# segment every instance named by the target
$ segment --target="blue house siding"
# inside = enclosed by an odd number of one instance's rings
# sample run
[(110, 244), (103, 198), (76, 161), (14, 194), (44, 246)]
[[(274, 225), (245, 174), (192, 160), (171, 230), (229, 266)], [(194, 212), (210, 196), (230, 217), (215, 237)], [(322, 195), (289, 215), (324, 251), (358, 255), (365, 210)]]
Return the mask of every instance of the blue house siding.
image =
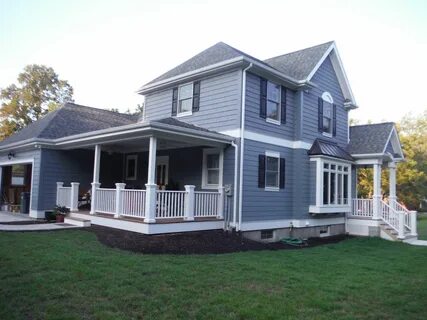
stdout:
[(246, 80), (246, 93), (245, 128), (246, 130), (292, 140), (295, 136), (295, 92), (287, 88), (287, 119), (286, 124), (281, 124), (279, 125), (267, 122), (266, 119), (260, 118), (260, 77), (248, 72)]
[[(311, 81), (318, 86), (305, 93), (304, 94), (304, 102), (302, 140), (312, 143), (317, 138), (321, 138), (326, 140), (338, 142), (340, 146), (345, 147), (348, 143), (348, 113), (344, 108), (344, 98), (337, 78), (329, 57), (328, 57), (316, 72)], [(337, 137), (329, 138), (318, 132), (318, 98), (326, 91), (332, 95), (334, 102), (337, 106)]]
[(41, 156), (40, 179), (37, 206), (33, 209), (42, 210), (51, 210), (56, 204), (56, 182), (63, 181), (65, 186), (69, 186), (71, 182), (80, 182), (80, 192), (85, 192), (91, 189), (90, 188), (93, 176), (93, 158), (94, 154), (92, 150), (75, 150), (65, 151), (49, 149), (41, 149)]
[[(293, 150), (291, 149), (245, 139), (244, 155), (245, 154), (244, 162), (242, 211), (242, 222), (252, 221), (271, 220), (285, 219), (292, 218), (293, 212), (293, 192), (294, 178), (292, 173), (293, 169)], [(286, 159), (285, 173), (286, 172), (285, 188), (278, 191), (267, 191), (262, 188), (258, 188), (258, 158), (259, 154), (265, 154), (265, 151), (279, 152), (281, 157)]]
[[(200, 86), (200, 100), (199, 111), (188, 116), (178, 117), (179, 120), (209, 129), (215, 131), (224, 131), (238, 128), (240, 124), (241, 86), (242, 72), (240, 69), (207, 78), (202, 78)], [(145, 100), (145, 117), (146, 121), (171, 117), (172, 99), (172, 88), (146, 95)]]
[(295, 149), (294, 152), (293, 173), (294, 177), (293, 218), (298, 219), (309, 218), (309, 206), (313, 198), (315, 198), (316, 174), (316, 168), (314, 163), (310, 161), (306, 150), (302, 149)]

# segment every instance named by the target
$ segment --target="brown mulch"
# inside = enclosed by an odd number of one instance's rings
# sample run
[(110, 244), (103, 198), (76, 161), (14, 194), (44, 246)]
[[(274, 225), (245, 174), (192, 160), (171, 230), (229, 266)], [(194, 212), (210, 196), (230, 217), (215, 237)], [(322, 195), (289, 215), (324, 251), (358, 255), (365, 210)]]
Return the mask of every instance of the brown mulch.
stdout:
[(27, 221), (19, 221), (1, 222), (0, 224), (5, 225), (26, 225), (39, 224), (54, 223), (57, 221), (52, 221), (38, 220), (33, 220), (29, 221), (29, 220)]
[(241, 234), (233, 232), (233, 233), (220, 230), (154, 235), (148, 235), (106, 227), (92, 225), (91, 227), (82, 229), (95, 233), (99, 241), (105, 245), (110, 247), (139, 253), (162, 254), (213, 254), (237, 252), (241, 251), (270, 250), (283, 250), (307, 248), (325, 244), (336, 243), (349, 238), (348, 236), (342, 235), (324, 238), (311, 238), (306, 240), (306, 245), (299, 247), (290, 245), (279, 242), (273, 243), (261, 243), (244, 238)]

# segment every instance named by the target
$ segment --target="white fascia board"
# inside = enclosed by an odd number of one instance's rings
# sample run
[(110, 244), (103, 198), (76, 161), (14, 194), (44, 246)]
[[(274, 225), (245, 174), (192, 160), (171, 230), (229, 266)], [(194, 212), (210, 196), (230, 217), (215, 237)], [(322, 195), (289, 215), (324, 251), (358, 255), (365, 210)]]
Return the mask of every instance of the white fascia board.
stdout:
[(324, 155), (309, 155), (310, 161), (316, 161), (319, 159), (327, 160), (338, 163), (348, 164), (352, 164), (355, 162), (353, 161), (352, 161), (344, 159), (332, 157)]
[(351, 101), (351, 108), (348, 109), (353, 109), (357, 108), (357, 104), (352, 91), (344, 68), (336, 46), (335, 42), (333, 42), (313, 69), (308, 76), (306, 80), (310, 82), (312, 78), (317, 71), (329, 55), (331, 56), (331, 61), (337, 76), (341, 88), (343, 92), (345, 97)]
[(318, 214), (335, 213), (346, 213), (351, 212), (351, 205), (336, 205), (320, 206), (310, 205), (309, 208), (309, 212), (312, 213)]
[(401, 157), (397, 159), (404, 159), (404, 156), (400, 141), (395, 127), (394, 125), (391, 131), (384, 147), (383, 153), (385, 153), (388, 145), (391, 141), (393, 149), (398, 149), (398, 152), (400, 156)]
[(303, 141), (296, 141), (280, 138), (262, 134), (251, 131), (245, 131), (244, 134), (244, 138), (247, 139), (263, 143), (275, 145), (292, 149), (304, 149), (308, 150), (311, 148), (311, 144)]

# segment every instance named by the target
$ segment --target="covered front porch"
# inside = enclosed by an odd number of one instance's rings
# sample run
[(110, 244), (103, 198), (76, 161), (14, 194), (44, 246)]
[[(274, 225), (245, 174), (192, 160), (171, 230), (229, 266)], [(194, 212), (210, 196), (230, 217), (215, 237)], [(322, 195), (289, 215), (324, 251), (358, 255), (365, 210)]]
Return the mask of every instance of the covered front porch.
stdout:
[[(146, 233), (157, 233), (217, 229), (224, 228), (224, 219), (230, 212), (232, 197), (230, 193), (230, 186), (234, 178), (224, 173), (224, 161), (234, 166), (235, 149), (230, 144), (233, 138), (208, 131), (191, 135), (175, 131), (167, 132), (153, 129), (143, 135), (133, 135), (124, 139), (106, 139), (84, 148), (93, 150), (93, 177), (90, 189), (86, 192), (87, 206), (82, 201), (84, 187), (77, 181), (67, 185), (59, 181), (57, 185), (57, 204), (69, 207), (73, 216), (90, 219), (94, 223), (120, 228), (120, 226)], [(139, 226), (128, 227), (135, 223)], [(190, 131), (197, 131), (191, 127)]]

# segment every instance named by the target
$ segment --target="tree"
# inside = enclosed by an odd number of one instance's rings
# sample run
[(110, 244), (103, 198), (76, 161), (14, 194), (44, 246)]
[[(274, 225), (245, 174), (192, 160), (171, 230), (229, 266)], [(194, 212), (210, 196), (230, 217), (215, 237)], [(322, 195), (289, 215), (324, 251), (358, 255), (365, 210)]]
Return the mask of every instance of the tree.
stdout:
[(0, 139), (4, 139), (19, 130), (42, 117), (48, 112), (56, 109), (61, 103), (72, 102), (73, 88), (67, 81), (59, 79), (59, 77), (52, 68), (42, 65), (33, 64), (25, 67), (22, 73), (18, 74), (18, 85), (13, 84), (5, 88), (0, 90), (0, 99), (2, 102), (0, 109)]

